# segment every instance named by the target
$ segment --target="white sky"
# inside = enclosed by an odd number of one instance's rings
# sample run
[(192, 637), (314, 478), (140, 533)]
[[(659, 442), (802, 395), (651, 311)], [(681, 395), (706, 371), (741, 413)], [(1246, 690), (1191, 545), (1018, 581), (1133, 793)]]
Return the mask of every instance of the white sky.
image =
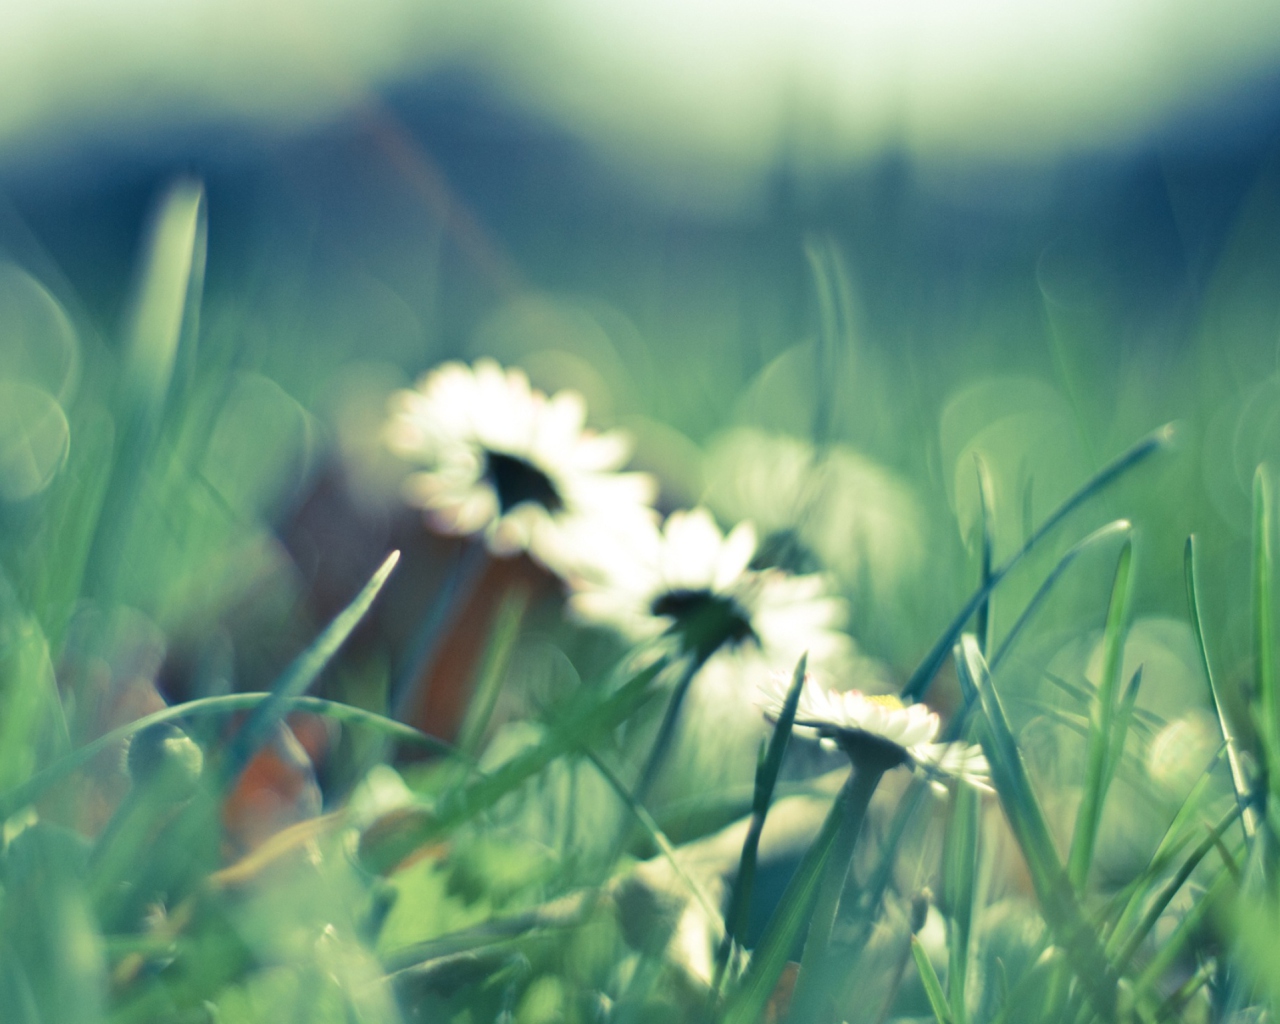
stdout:
[(121, 119), (164, 127), (220, 121), (290, 125), (339, 112), (380, 86), (447, 66), (471, 68), (514, 104), (560, 124), (621, 164), (669, 182), (748, 180), (785, 150), (799, 166), (829, 167), (896, 145), (925, 158), (1040, 157), (1072, 147), (1106, 145), (1275, 62), (1280, 55), (1280, 5), (1271, 0), (640, 0), (7, 0), (0, 0), (0, 157)]

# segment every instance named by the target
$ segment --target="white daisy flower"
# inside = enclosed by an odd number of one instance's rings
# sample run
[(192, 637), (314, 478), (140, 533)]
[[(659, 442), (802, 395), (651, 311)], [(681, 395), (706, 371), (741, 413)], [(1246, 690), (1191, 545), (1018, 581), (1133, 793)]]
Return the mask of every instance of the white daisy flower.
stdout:
[[(795, 727), (813, 730), (821, 737), (833, 740), (855, 761), (872, 754), (882, 763), (911, 765), (935, 780), (939, 775), (954, 778), (990, 792), (988, 763), (980, 748), (962, 743), (934, 743), (940, 727), (940, 717), (921, 703), (906, 705), (894, 695), (869, 695), (856, 690), (831, 690), (818, 683), (812, 674), (807, 674), (801, 688), (795, 719)], [(781, 714), (792, 679), (778, 673), (760, 691), (760, 703), (767, 718), (776, 721)]]
[(406, 480), (407, 499), (424, 510), (434, 527), (452, 534), (483, 534), (490, 551), (501, 557), (526, 551), (557, 572), (573, 551), (576, 534), (592, 533), (600, 523), (616, 529), (652, 522), (656, 484), (648, 474), (617, 472), (629, 456), (630, 442), (619, 432), (595, 433), (585, 429), (586, 403), (579, 393), (565, 389), (551, 396), (532, 388), (523, 370), (504, 369), (491, 359), (479, 359), (471, 366), (452, 361), (425, 375), (416, 388), (396, 393), (385, 438), (394, 451), (427, 467)]
[(684, 649), (708, 657), (723, 649), (754, 653), (783, 668), (793, 665), (806, 650), (815, 662), (849, 653), (851, 640), (838, 629), (844, 618), (844, 603), (828, 594), (824, 579), (816, 575), (794, 576), (777, 569), (756, 571), (749, 568), (758, 543), (751, 523), (740, 523), (725, 535), (705, 508), (671, 514), (661, 528), (652, 525), (620, 535), (598, 535), (571, 581), (574, 588), (569, 607), (583, 620), (611, 625), (633, 640), (645, 640), (667, 632), (679, 638)]

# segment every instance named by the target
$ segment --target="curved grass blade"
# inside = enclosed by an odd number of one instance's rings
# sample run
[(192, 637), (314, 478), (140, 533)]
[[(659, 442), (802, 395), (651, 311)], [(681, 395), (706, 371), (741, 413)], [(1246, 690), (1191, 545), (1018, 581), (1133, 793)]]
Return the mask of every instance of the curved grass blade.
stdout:
[(1235, 879), (1230, 871), (1224, 868), (1216, 877), (1214, 881), (1178, 924), (1168, 938), (1163, 941), (1153, 957), (1138, 977), (1134, 985), (1134, 1003), (1140, 1006), (1153, 998), (1157, 984), (1175, 963), (1195, 936), (1208, 916), (1215, 911), (1220, 900), (1236, 887)]
[(1020, 548), (993, 571), (990, 581), (973, 594), (911, 675), (902, 691), (905, 700), (913, 701), (921, 699), (967, 623), (983, 601), (1015, 566), (1048, 534), (1072, 512), (1120, 477), (1152, 455), (1169, 447), (1173, 437), (1173, 425), (1167, 424), (1142, 439), (1100, 470), (1050, 514)]
[(938, 1024), (957, 1024), (950, 1011), (942, 987), (935, 970), (917, 936), (911, 935), (910, 947), (920, 978), (931, 1008)]
[(854, 352), (856, 345), (854, 330), (854, 303), (847, 270), (839, 248), (834, 239), (828, 236), (811, 236), (805, 239), (804, 250), (811, 269), (818, 301), (819, 323), (818, 342), (818, 358), (821, 381), (815, 399), (813, 413), (813, 435), (815, 447), (821, 452), (831, 443), (837, 391), (842, 375), (838, 359)]
[(234, 737), (220, 770), (224, 785), (229, 786), (237, 779), (261, 744), (269, 738), (274, 728), (287, 711), (291, 700), (304, 694), (315, 681), (368, 611), (399, 559), (400, 551), (392, 551), (355, 599), (339, 614), (311, 645), (288, 667), (271, 688), (271, 696), (257, 707)]
[(540, 743), (520, 753), (491, 773), (448, 792), (433, 806), (410, 807), (394, 813), (366, 832), (360, 843), (360, 860), (371, 872), (386, 873), (419, 848), (493, 806), (558, 757), (595, 742), (597, 738), (614, 729), (656, 694), (650, 683), (666, 664), (660, 661), (642, 670), (616, 691), (602, 699), (589, 691), (580, 691), (581, 697), (565, 710)]
[[(1125, 971), (1142, 942), (1155, 926), (1159, 918), (1199, 864), (1209, 852), (1219, 847), (1223, 835), (1240, 814), (1238, 805), (1225, 815), (1193, 851), (1152, 901), (1140, 921), (1126, 937), (1115, 960), (1118, 970)], [(1234, 868), (1234, 862), (1223, 858), (1230, 868)]]
[(1109, 787), (1125, 754), (1125, 743), (1129, 728), (1135, 719), (1135, 707), (1143, 676), (1143, 668), (1141, 664), (1132, 675), (1117, 708), (1113, 725), (1111, 741), (1106, 764), (1104, 790)]
[(720, 918), (720, 911), (703, 888), (684, 868), (680, 862), (675, 848), (649, 812), (636, 800), (624, 783), (602, 758), (587, 746), (582, 752), (614, 791), (625, 804), (677, 876), (697, 901), (710, 920), (714, 922)]
[(1106, 524), (1088, 535), (1065, 552), (1034, 594), (989, 660), (990, 671), (994, 671), (1008, 653), (1014, 642), (1066, 571), (1080, 555), (1102, 541), (1118, 536), (1127, 536), (1133, 531), (1129, 520), (1119, 519)]
[(957, 1024), (963, 1024), (967, 1021), (966, 994), (972, 921), (978, 868), (978, 843), (980, 800), (977, 790), (968, 785), (958, 785), (953, 793), (943, 858), (943, 905), (948, 918), (948, 977), (947, 998), (951, 1019)]
[[(1122, 519), (1107, 524), (1080, 540), (1065, 553), (1045, 579), (996, 649), (989, 662), (989, 670), (994, 671), (1011, 651), (1017, 639), (1063, 575), (1079, 556), (1098, 543), (1116, 536), (1127, 535), (1132, 529), (1129, 522)], [(885, 853), (869, 880), (862, 902), (864, 927), (868, 927), (882, 901), (890, 879), (894, 862), (894, 853), (912, 817), (922, 804), (926, 792), (923, 783), (917, 780), (899, 805), (890, 824), (884, 846)], [(965, 693), (965, 703), (948, 724), (941, 739), (945, 742), (955, 742), (962, 735), (970, 712), (978, 703), (977, 693)], [(1082, 694), (1082, 702), (1089, 699), (1087, 694)]]
[(994, 553), (994, 487), (989, 468), (979, 452), (975, 451), (974, 456), (978, 485), (981, 515), (981, 588), (987, 593), (978, 608), (975, 623), (975, 631), (985, 655), (989, 653), (991, 640), (992, 568)]
[(1251, 789), (1240, 758), (1238, 739), (1225, 711), (1220, 682), (1215, 678), (1208, 656), (1200, 611), (1196, 569), (1195, 535), (1188, 535), (1184, 551), (1184, 573), (1191, 624), (1225, 746), (1227, 760), (1237, 801), (1242, 810), (1241, 821), (1246, 836), (1251, 842), (1256, 833), (1257, 822)]
[(1212, 786), (1215, 760), (1191, 789), (1163, 834), (1156, 850), (1140, 874), (1120, 890), (1108, 903), (1106, 912), (1099, 919), (1110, 919), (1116, 907), (1122, 908), (1111, 929), (1106, 948), (1107, 952), (1113, 959), (1122, 936), (1129, 933), (1147, 895), (1151, 892), (1156, 880), (1166, 872), (1194, 836), (1195, 830), (1191, 826)]
[[(1271, 485), (1265, 465), (1258, 465), (1254, 479), (1253, 550), (1252, 567), (1252, 604), (1254, 655), (1254, 688), (1259, 704), (1258, 720), (1264, 777), (1268, 784), (1265, 818), (1270, 822), (1280, 805), (1280, 696), (1277, 692), (1273, 599), (1274, 561), (1272, 541)], [(1264, 850), (1265, 872), (1270, 875), (1274, 867), (1276, 851), (1269, 845)]]
[(835, 801), (817, 836), (807, 851), (756, 947), (744, 976), (728, 998), (722, 1021), (726, 1024), (757, 1024), (789, 958), (790, 952), (807, 921), (827, 862), (831, 855), (845, 815), (844, 809), (852, 793), (855, 777), (851, 774)]
[(745, 939), (749, 906), (756, 872), (759, 843), (792, 729), (807, 668), (807, 652), (798, 662), (780, 714), (766, 749), (757, 766), (751, 817), (733, 884), (726, 920), (726, 933), (717, 954), (714, 990), (719, 988), (735, 942), (741, 945)]
[[(66, 778), (101, 754), (153, 725), (200, 716), (224, 715), (259, 707), (275, 696), (268, 692), (246, 692), (198, 699), (166, 708), (117, 728), (61, 758), (33, 776), (20, 786), (0, 796), (0, 819), (6, 818), (30, 803), (52, 785)], [(444, 753), (454, 753), (450, 746), (409, 726), (364, 709), (313, 696), (300, 696), (287, 699), (287, 711), (303, 711), (325, 716), (341, 722), (375, 729), (394, 741), (411, 744)]]
[(179, 179), (168, 190), (157, 206), (140, 272), (131, 315), (124, 340), (124, 361), (114, 413), (118, 442), (86, 562), (84, 585), (88, 593), (105, 597), (113, 589), (133, 517), (131, 510), (161, 422), (182, 340), (194, 341), (196, 318), (203, 282), (207, 236), (203, 185), (193, 179)]
[(464, 757), (473, 759), (478, 753), (481, 741), (492, 717), (524, 614), (529, 602), (529, 592), (521, 587), (506, 595), (500, 605), (486, 650), (474, 694), (459, 731), (457, 748)]
[(1095, 933), (1076, 901), (1074, 891), (1058, 857), (1043, 812), (1032, 787), (986, 663), (973, 636), (962, 636), (957, 666), (967, 688), (976, 688), (983, 713), (979, 735), (991, 769), (991, 780), (1025, 860), (1041, 909), (1058, 945), (1062, 947), (1093, 1008), (1103, 1019), (1113, 1018), (1116, 1009), (1118, 977), (1099, 944)]
[(1117, 744), (1123, 750), (1123, 737), (1115, 738), (1116, 698), (1120, 676), (1131, 592), (1132, 542), (1128, 541), (1122, 549), (1115, 574), (1103, 637), (1103, 664), (1098, 686), (1092, 702), (1083, 794), (1077, 814), (1067, 865), (1068, 878), (1076, 891), (1083, 891), (1087, 882), (1110, 776), (1108, 769), (1112, 753)]

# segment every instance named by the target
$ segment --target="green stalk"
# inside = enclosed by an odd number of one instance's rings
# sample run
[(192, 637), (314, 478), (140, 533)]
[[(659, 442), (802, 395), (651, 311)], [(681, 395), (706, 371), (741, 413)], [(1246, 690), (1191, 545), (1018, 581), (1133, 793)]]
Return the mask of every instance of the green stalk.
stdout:
[(1103, 638), (1103, 667), (1092, 705), (1084, 789), (1076, 820), (1068, 861), (1068, 876), (1075, 890), (1082, 892), (1086, 885), (1109, 781), (1108, 765), (1113, 745), (1113, 730), (1131, 588), (1132, 544), (1127, 541), (1121, 552), (1115, 575)]
[(975, 639), (967, 634), (962, 639), (957, 665), (965, 691), (977, 691), (983, 714), (980, 738), (991, 769), (991, 779), (1015, 838), (1025, 858), (1040, 907), (1058, 945), (1062, 947), (1094, 1011), (1106, 1021), (1115, 1015), (1118, 993), (1118, 975), (1106, 957), (1091, 923), (1085, 917), (1058, 856), (1043, 811), (1032, 787), (1002, 705)]
[(978, 870), (977, 853), (980, 804), (978, 792), (969, 785), (959, 785), (953, 795), (944, 853), (943, 876), (943, 893), (949, 928), (948, 998), (951, 1018), (958, 1024), (967, 1022), (966, 995), (970, 942), (976, 878)]
[(1209, 659), (1202, 624), (1196, 572), (1195, 535), (1188, 535), (1184, 553), (1184, 572), (1191, 623), (1223, 740), (1237, 803), (1241, 809), (1241, 821), (1247, 839), (1252, 843), (1257, 830), (1257, 822), (1251, 789), (1240, 758), (1238, 738), (1227, 715), (1221, 695), (1221, 688), (1213, 673)]
[(1072, 512), (1111, 483), (1155, 453), (1169, 446), (1173, 438), (1172, 424), (1168, 424), (1145, 437), (1100, 470), (1058, 507), (1012, 555), (992, 571), (990, 578), (972, 595), (913, 672), (902, 691), (903, 700), (909, 702), (921, 700), (967, 623), (987, 597), (1019, 562), (1049, 533)]
[(751, 818), (734, 881), (726, 921), (726, 933), (717, 954), (713, 992), (718, 992), (735, 942), (740, 945), (744, 942), (751, 894), (754, 885), (759, 843), (793, 725), (807, 666), (807, 652), (799, 661), (773, 733), (757, 767)]
[(839, 798), (840, 822), (820, 880), (803, 952), (790, 1015), (793, 1020), (805, 1023), (822, 1019), (825, 1015), (821, 1002), (822, 984), (825, 977), (824, 968), (840, 901), (848, 878), (855, 848), (871, 798), (884, 773), (898, 761), (887, 759), (881, 750), (872, 749), (850, 753), (854, 764), (850, 783), (842, 790)]
[(728, 999), (722, 1020), (724, 1024), (757, 1024), (787, 962), (793, 945), (810, 913), (824, 867), (832, 855), (833, 847), (843, 822), (843, 810), (855, 781), (851, 773), (833, 804), (819, 832), (797, 868), (753, 953), (746, 972)]
[(916, 936), (912, 935), (910, 941), (910, 948), (916, 964), (919, 975), (931, 1008), (938, 1024), (956, 1024), (951, 1014), (940, 982), (929, 958)]
[(653, 745), (633, 791), (633, 797), (640, 804), (645, 804), (653, 785), (664, 762), (674, 736), (682, 706), (694, 678), (712, 652), (689, 652), (687, 666), (673, 690)]

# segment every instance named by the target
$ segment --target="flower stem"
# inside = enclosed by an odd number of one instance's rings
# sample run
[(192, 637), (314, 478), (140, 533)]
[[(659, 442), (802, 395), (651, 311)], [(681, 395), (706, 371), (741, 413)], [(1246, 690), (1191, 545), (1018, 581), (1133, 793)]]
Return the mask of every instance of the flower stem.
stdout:
[(665, 759), (673, 739), (681, 708), (694, 677), (707, 660), (707, 654), (693, 653), (673, 690), (653, 745), (632, 794), (637, 804), (644, 805)]
[(842, 808), (840, 825), (822, 875), (802, 956), (800, 970), (788, 1020), (809, 1024), (820, 1019), (823, 971), (841, 897), (847, 880), (856, 843), (871, 799), (887, 767), (877, 758), (863, 762), (855, 756), (853, 771), (837, 798)]

